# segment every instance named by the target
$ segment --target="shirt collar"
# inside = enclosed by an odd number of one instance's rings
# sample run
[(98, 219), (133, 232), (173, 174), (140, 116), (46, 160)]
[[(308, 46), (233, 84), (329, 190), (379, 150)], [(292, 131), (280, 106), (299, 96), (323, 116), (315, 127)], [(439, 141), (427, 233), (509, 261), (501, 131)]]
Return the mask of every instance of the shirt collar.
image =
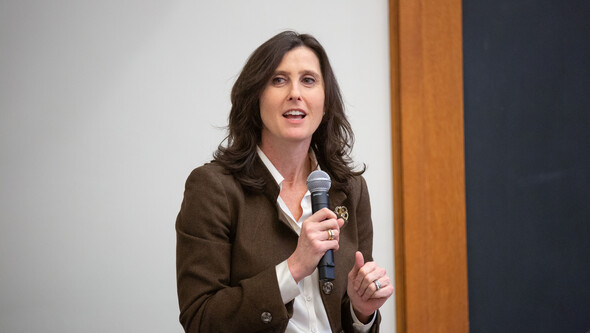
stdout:
[[(281, 189), (284, 178), (268, 158), (260, 148), (259, 146), (256, 146), (258, 155), (263, 163), (269, 171), (274, 179)], [(309, 155), (312, 164), (317, 167), (311, 171), (317, 170), (321, 170), (318, 163), (314, 152), (310, 148)]]

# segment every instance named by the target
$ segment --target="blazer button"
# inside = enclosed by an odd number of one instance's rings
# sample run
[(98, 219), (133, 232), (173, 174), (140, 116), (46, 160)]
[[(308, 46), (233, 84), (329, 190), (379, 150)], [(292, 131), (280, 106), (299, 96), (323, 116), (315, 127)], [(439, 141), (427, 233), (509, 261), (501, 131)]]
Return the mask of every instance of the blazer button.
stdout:
[(329, 295), (332, 293), (333, 287), (333, 283), (331, 282), (324, 282), (322, 286), (322, 291), (323, 289), (324, 294)]
[(271, 313), (267, 312), (263, 312), (261, 315), (261, 321), (265, 324), (267, 324), (271, 322), (272, 321), (272, 317)]

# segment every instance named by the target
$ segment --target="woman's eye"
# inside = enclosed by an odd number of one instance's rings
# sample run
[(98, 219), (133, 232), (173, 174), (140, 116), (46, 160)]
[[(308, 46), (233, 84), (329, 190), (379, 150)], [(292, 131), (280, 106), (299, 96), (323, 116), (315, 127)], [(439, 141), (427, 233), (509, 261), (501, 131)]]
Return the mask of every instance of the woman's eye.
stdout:
[(315, 78), (311, 77), (304, 77), (302, 80), (304, 84), (311, 85), (312, 85), (316, 82)]
[(272, 79), (272, 84), (275, 85), (280, 85), (286, 82), (286, 79), (282, 77), (276, 77)]

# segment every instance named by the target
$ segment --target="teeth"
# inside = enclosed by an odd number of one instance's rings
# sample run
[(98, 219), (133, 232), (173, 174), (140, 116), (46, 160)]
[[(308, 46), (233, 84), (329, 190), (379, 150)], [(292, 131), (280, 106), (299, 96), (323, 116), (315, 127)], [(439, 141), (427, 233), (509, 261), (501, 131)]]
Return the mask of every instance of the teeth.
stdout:
[(304, 116), (305, 114), (304, 112), (296, 110), (289, 110), (291, 111), (287, 111), (284, 115), (289, 116)]

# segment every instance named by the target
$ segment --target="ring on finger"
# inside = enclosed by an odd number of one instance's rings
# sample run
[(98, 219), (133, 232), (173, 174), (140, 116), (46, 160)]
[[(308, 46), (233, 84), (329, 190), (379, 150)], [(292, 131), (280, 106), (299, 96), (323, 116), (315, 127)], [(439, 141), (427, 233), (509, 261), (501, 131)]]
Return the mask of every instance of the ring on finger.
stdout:
[(380, 284), (379, 280), (375, 280), (373, 281), (376, 287), (376, 289), (377, 291), (381, 289), (381, 282)]
[(335, 235), (333, 230), (332, 229), (328, 229), (330, 230), (327, 230), (328, 234), (328, 240), (333, 240)]

